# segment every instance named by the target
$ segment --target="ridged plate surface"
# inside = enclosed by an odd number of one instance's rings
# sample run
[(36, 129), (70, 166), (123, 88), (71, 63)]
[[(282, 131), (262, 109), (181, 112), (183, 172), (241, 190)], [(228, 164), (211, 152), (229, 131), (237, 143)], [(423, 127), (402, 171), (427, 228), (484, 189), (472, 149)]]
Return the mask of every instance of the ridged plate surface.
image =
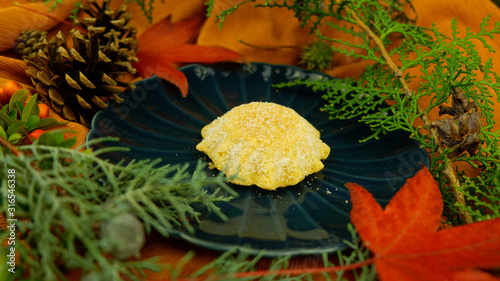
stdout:
[(306, 119), (321, 132), (321, 139), (332, 148), (330, 155), (324, 162), (325, 168), (296, 185), (275, 191), (268, 191), (253, 187), (230, 185), (240, 196), (227, 203), (220, 203), (219, 207), (230, 220), (222, 221), (215, 215), (201, 208), (201, 224), (193, 223), (196, 233), (189, 233), (181, 229), (171, 231), (172, 235), (213, 250), (224, 250), (237, 246), (250, 246), (254, 254), (265, 248), (267, 256), (314, 254), (344, 248), (342, 240), (351, 238), (345, 226), (350, 222), (349, 214), (351, 206), (349, 193), (343, 185), (347, 182), (355, 182), (367, 188), (382, 205), (386, 204), (407, 178), (413, 176), (422, 166), (430, 164), (428, 156), (404, 131), (395, 131), (364, 143), (358, 141), (370, 134), (370, 129), (356, 120), (330, 120), (327, 113), (319, 110), (324, 104), (321, 94), (304, 87), (273, 88), (272, 84), (299, 79), (319, 79), (322, 74), (290, 66), (261, 64), (250, 65), (230, 64), (204, 65), (193, 65), (182, 68), (189, 81), (189, 95), (184, 99), (174, 86), (155, 77), (138, 82), (136, 90), (120, 105), (113, 104), (95, 116), (87, 141), (104, 136), (115, 136), (120, 138), (120, 142), (105, 142), (94, 147), (124, 146), (131, 151), (107, 153), (101, 156), (112, 161), (161, 157), (164, 164), (190, 163), (193, 169), (199, 159), (210, 160), (195, 148), (201, 140), (201, 129), (206, 125), (235, 106), (253, 101), (269, 101), (290, 107)]

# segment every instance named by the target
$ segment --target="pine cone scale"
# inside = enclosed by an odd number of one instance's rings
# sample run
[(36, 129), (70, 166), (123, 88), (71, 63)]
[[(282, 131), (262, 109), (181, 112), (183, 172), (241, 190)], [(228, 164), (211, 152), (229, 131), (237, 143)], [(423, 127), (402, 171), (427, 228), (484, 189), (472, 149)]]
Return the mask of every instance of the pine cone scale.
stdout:
[(82, 88), (80, 86), (70, 75), (66, 74), (65, 76), (65, 80), (69, 86), (73, 88), (78, 90), (82, 90)]
[(71, 121), (77, 121), (76, 116), (72, 108), (67, 104), (65, 104), (62, 109), (62, 113), (63, 117), (64, 118)]
[(79, 72), (79, 81), (86, 87), (91, 89), (95, 89), (97, 87), (81, 72)]
[(97, 105), (102, 109), (104, 109), (108, 107), (108, 105), (102, 100), (98, 97), (97, 96), (93, 96), (92, 99), (93, 103)]
[(48, 94), (52, 102), (58, 105), (64, 105), (65, 102), (63, 98), (59, 92), (56, 89), (52, 88), (50, 90), (49, 88)]
[(38, 71), (36, 74), (36, 78), (41, 82), (46, 85), (48, 85), (48, 86), (52, 84), (50, 76), (45, 72), (43, 71)]

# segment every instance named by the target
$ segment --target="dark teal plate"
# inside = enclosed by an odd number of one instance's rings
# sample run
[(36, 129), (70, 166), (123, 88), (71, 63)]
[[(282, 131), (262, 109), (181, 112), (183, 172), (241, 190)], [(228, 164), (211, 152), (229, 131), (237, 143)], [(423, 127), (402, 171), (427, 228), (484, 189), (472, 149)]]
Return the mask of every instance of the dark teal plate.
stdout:
[(106, 153), (102, 157), (113, 161), (162, 157), (163, 164), (191, 163), (193, 169), (200, 158), (209, 161), (204, 154), (196, 150), (196, 145), (202, 140), (200, 131), (203, 127), (235, 106), (253, 101), (270, 101), (290, 107), (306, 119), (321, 132), (321, 139), (332, 148), (330, 155), (324, 162), (325, 169), (308, 177), (299, 184), (276, 191), (268, 191), (255, 187), (230, 185), (240, 196), (227, 203), (218, 204), (224, 214), (228, 216), (229, 221), (222, 221), (215, 215), (200, 207), (201, 223), (192, 222), (196, 232), (189, 233), (182, 229), (172, 230), (171, 234), (201, 246), (216, 250), (224, 250), (237, 246), (249, 245), (253, 255), (265, 248), (267, 256), (318, 254), (324, 251), (332, 252), (345, 247), (341, 240), (350, 238), (347, 228), (351, 206), (349, 193), (343, 185), (347, 182), (355, 182), (367, 188), (381, 204), (385, 205), (408, 177), (413, 176), (422, 166), (429, 164), (428, 154), (423, 150), (403, 131), (395, 131), (364, 143), (358, 142), (371, 134), (369, 127), (354, 120), (329, 120), (327, 113), (319, 111), (324, 104), (321, 92), (313, 92), (309, 88), (298, 86), (280, 89), (274, 88), (272, 84), (300, 79), (320, 79), (326, 75), (290, 66), (261, 64), (248, 65), (233, 64), (193, 65), (182, 68), (189, 81), (189, 95), (183, 99), (176, 87), (155, 77), (138, 82), (136, 90), (120, 105), (113, 104), (95, 116), (87, 140), (105, 136), (119, 137), (121, 141), (100, 143), (92, 148), (115, 146), (129, 147), (131, 151)]

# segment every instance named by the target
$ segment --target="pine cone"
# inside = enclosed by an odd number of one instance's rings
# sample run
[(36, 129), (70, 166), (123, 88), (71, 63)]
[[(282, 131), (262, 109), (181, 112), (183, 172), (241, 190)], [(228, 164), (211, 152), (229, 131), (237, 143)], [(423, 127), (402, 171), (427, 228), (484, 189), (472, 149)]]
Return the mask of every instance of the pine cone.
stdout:
[(47, 39), (47, 31), (29, 30), (27, 31), (22, 31), (20, 36), (18, 37), (18, 41), (14, 49), (17, 54), (21, 55), (23, 60), (27, 59), (29, 60), (34, 58), (38, 52), (42, 47), (43, 40)]
[(106, 100), (111, 99), (121, 103), (122, 99), (116, 95), (126, 89), (132, 89), (134, 85), (115, 80), (126, 73), (135, 74), (135, 69), (130, 65), (135, 57), (131, 57), (121, 52), (116, 32), (110, 31), (110, 40), (105, 46), (101, 46), (98, 36), (106, 31), (105, 29), (89, 26), (87, 35), (85, 36), (75, 29), (70, 31), (73, 38), (73, 48), (68, 47), (65, 36), (60, 32), (48, 42), (45, 39), (42, 43), (43, 47), (32, 60), (27, 60), (27, 68), (26, 72), (31, 78), (33, 84), (50, 106), (64, 118), (71, 121), (75, 121), (88, 126), (94, 114), (98, 111), (107, 107)]
[(138, 41), (136, 37), (137, 30), (130, 22), (133, 16), (129, 13), (126, 13), (127, 9), (126, 5), (122, 4), (118, 9), (114, 11), (110, 9), (110, 0), (104, 0), (102, 7), (94, 0), (89, 0), (88, 3), (85, 3), (80, 6), (80, 10), (88, 14), (90, 17), (85, 18), (81, 21), (76, 21), (77, 25), (85, 29), (91, 26), (99, 28), (104, 28), (105, 32), (98, 34), (101, 43), (101, 47), (106, 46), (112, 39), (111, 33), (113, 29), (118, 42), (121, 47), (120, 51), (129, 56), (135, 57), (138, 46)]

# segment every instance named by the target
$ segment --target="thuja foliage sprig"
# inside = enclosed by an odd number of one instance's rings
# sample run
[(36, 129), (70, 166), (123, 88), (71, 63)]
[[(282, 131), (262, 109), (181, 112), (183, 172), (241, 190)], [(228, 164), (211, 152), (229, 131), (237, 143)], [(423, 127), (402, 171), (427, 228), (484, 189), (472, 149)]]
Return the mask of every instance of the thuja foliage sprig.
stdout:
[[(187, 165), (158, 166), (158, 161), (143, 160), (126, 164), (112, 164), (97, 157), (111, 148), (82, 152), (77, 149), (41, 145), (36, 142), (31, 145), (14, 147), (4, 139), (0, 139), (3, 146), (1, 184), (1, 201), (6, 202), (15, 195), (15, 207), (16, 228), (20, 237), (15, 246), (20, 258), (16, 273), (24, 272), (29, 280), (63, 280), (63, 272), (71, 268), (81, 268), (89, 280), (120, 280), (124, 275), (136, 280), (147, 270), (159, 270), (159, 266), (152, 260), (128, 260), (138, 254), (147, 233), (153, 229), (166, 236), (168, 228), (183, 227), (193, 230), (187, 218), (196, 218), (199, 214), (191, 205), (199, 203), (223, 217), (215, 206), (215, 202), (228, 200), (232, 197), (219, 192), (224, 189), (231, 194), (235, 193), (226, 186), (224, 176), (211, 177), (204, 173), (205, 164), (199, 163), (193, 173), (188, 172)], [(14, 170), (16, 183), (15, 190), (7, 188), (7, 173)], [(10, 215), (7, 204), (1, 204), (0, 211), (6, 218)], [(206, 192), (205, 186), (213, 186), (214, 193)]]
[(478, 177), (470, 177), (466, 175), (460, 176), (464, 179), (461, 188), (465, 198), (470, 203), (467, 205), (459, 205), (458, 207), (471, 214), (475, 221), (480, 221), (500, 217), (500, 133), (486, 131), (481, 134), (482, 142), (486, 144), (481, 148), (479, 153), (471, 157), (459, 157), (473, 166), (479, 168), (480, 171)]
[[(493, 168), (499, 165), (498, 150), (499, 132), (492, 131), (494, 122), (492, 104), (495, 97), (500, 102), (500, 77), (493, 71), (491, 60), (483, 61), (476, 49), (476, 44), (480, 44), (491, 52), (495, 52), (487, 41), (500, 33), (500, 23), (490, 26), (489, 17), (483, 19), (478, 32), (474, 33), (468, 28), (461, 33), (455, 19), (451, 23), (451, 36), (446, 36), (434, 26), (428, 29), (414, 25), (415, 17), (404, 12), (413, 10), (410, 1), (381, 1), (375, 0), (353, 1), (344, 0), (330, 1), (327, 6), (323, 0), (297, 0), (293, 1), (265, 1), (255, 7), (278, 7), (293, 10), (304, 28), (308, 28), (321, 39), (336, 43), (332, 48), (334, 52), (372, 62), (359, 77), (340, 80), (299, 81), (281, 85), (307, 84), (314, 89), (328, 92), (324, 97), (328, 103), (323, 109), (329, 112), (333, 118), (347, 118), (360, 117), (362, 122), (369, 124), (374, 133), (368, 138), (377, 138), (379, 134), (400, 129), (410, 132), (412, 137), (431, 151), (433, 175), (439, 180), (444, 193), (451, 192), (455, 199), (447, 201), (446, 215), (450, 221), (472, 223), (473, 206), (466, 205), (466, 200), (477, 201), (475, 195), (485, 193), (489, 195), (499, 190), (487, 185), (498, 186), (498, 182), (485, 181), (498, 175)], [(467, 180), (465, 186), (460, 182), (453, 164), (458, 161), (464, 161), (483, 171), (478, 178)], [(326, 36), (317, 29), (323, 24), (334, 30), (350, 35), (351, 41)], [(414, 90), (409, 85), (414, 78), (409, 74), (412, 69), (420, 72), (421, 84)], [(442, 119), (430, 120), (430, 111), (439, 109)], [(497, 205), (487, 200), (487, 205), (480, 204), (491, 213)], [(222, 19), (229, 14), (224, 12), (220, 15)], [(456, 204), (460, 206), (457, 217)]]

